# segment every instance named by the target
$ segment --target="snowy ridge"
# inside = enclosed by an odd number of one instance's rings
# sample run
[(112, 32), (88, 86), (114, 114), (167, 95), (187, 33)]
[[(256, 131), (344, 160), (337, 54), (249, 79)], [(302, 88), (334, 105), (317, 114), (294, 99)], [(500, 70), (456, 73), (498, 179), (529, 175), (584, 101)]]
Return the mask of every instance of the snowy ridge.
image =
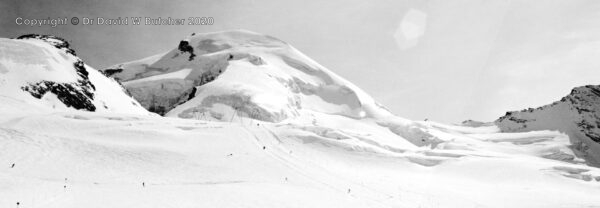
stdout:
[(69, 44), (61, 38), (45, 35), (25, 35), (15, 39), (0, 39), (0, 87), (0, 95), (6, 98), (16, 99), (26, 103), (35, 103), (46, 108), (71, 109), (94, 111), (106, 111), (139, 114), (149, 113), (144, 109), (133, 99), (125, 94), (118, 83), (106, 77), (96, 70), (84, 64), (82, 60), (75, 56), (75, 51), (69, 48)]
[(586, 158), (589, 163), (596, 166), (600, 165), (600, 86), (594, 85), (588, 85), (579, 87), (573, 89), (570, 94), (564, 97), (559, 101), (535, 109), (531, 108), (520, 111), (507, 112), (505, 116), (499, 118), (495, 122), (504, 132), (522, 132), (538, 130), (557, 130), (568, 135), (575, 151), (580, 157)]

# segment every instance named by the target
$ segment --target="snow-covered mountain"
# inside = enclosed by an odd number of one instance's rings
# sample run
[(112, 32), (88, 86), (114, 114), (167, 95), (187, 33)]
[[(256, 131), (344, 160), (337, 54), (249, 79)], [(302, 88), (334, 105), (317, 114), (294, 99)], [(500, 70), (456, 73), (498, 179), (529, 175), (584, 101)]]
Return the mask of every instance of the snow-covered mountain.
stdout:
[(145, 107), (151, 111), (175, 117), (188, 118), (204, 117), (219, 120), (229, 120), (235, 115), (264, 121), (277, 122), (311, 112), (341, 115), (356, 118), (390, 116), (389, 112), (374, 101), (371, 97), (351, 83), (328, 70), (303, 54), (290, 45), (276, 38), (243, 30), (201, 34), (193, 34), (181, 41), (170, 51), (140, 60), (117, 65), (103, 71), (121, 81), (125, 88)]
[(570, 94), (564, 97), (559, 101), (535, 109), (531, 108), (518, 111), (507, 112), (506, 114), (495, 121), (496, 125), (504, 132), (523, 132), (539, 130), (557, 130), (568, 135), (572, 144), (572, 147), (576, 154), (585, 158), (591, 164), (596, 166), (600, 165), (600, 86), (596, 85), (589, 85), (578, 87), (573, 89)]
[(148, 114), (146, 110), (140, 106), (138, 102), (126, 95), (122, 87), (115, 81), (106, 77), (100, 72), (85, 64), (81, 59), (77, 57), (74, 50), (69, 47), (69, 43), (60, 38), (46, 35), (25, 35), (14, 39), (0, 38), (0, 96), (4, 99), (10, 99), (17, 102), (36, 105), (48, 108), (71, 109), (106, 112), (125, 112), (133, 114)]
[(49, 36), (37, 36), (23, 40), (0, 39), (0, 180), (0, 207), (47, 207), (282, 207), (591, 207), (600, 204), (600, 169), (587, 164), (586, 159), (573, 151), (567, 134), (550, 130), (503, 133), (495, 124), (469, 121), (460, 126), (427, 121), (412, 121), (393, 115), (358, 88), (305, 56), (284, 42), (268, 36), (246, 31), (230, 31), (189, 36), (170, 52), (141, 60), (118, 65), (103, 71), (120, 81), (143, 106), (166, 117), (159, 117), (146, 111), (124, 93), (117, 82), (81, 63), (61, 39)]
[[(377, 141), (365, 139), (384, 149), (402, 149), (433, 145), (442, 141), (427, 132), (423, 126), (408, 120), (394, 116), (365, 92), (300, 52), (292, 46), (274, 37), (244, 30), (233, 30), (212, 33), (194, 34), (181, 40), (178, 45), (168, 52), (139, 60), (116, 65), (104, 70), (104, 73), (120, 81), (127, 90), (148, 110), (165, 116), (192, 119), (226, 121), (242, 121), (246, 119), (278, 123), (287, 119), (306, 121), (310, 123), (322, 123), (323, 116), (341, 116), (349, 121), (367, 119), (378, 127), (384, 129), (386, 134), (400, 135), (403, 139), (381, 139)], [(332, 124), (316, 131), (333, 131), (337, 125)]]

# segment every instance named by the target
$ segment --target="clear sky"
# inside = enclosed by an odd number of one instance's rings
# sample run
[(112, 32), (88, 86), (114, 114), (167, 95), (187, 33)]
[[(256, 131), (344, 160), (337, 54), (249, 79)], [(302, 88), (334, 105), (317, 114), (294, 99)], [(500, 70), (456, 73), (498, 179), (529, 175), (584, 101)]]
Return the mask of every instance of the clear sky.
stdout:
[[(195, 32), (208, 32), (240, 28), (270, 35), (288, 42), (323, 65), (359, 86), (399, 116), (418, 120), (426, 118), (442, 122), (455, 123), (468, 119), (492, 121), (507, 111), (542, 105), (558, 100), (576, 86), (588, 84), (600, 84), (600, 1), (565, 0), (561, 1), (457, 0), (385, 0), (369, 1), (361, 0), (293, 1), (271, 0), (167, 1), (143, 0), (123, 1), (117, 0), (95, 1), (69, 0), (37, 1), (17, 0), (1, 0), (0, 5), (0, 37), (12, 37), (29, 33), (55, 34), (71, 41), (79, 56), (90, 65), (99, 69), (115, 64), (145, 57), (173, 49), (183, 37)], [(109, 26), (63, 25), (53, 28), (48, 26), (34, 27), (15, 24), (15, 18), (100, 17), (139, 17), (167, 18), (214, 17), (214, 26)]]

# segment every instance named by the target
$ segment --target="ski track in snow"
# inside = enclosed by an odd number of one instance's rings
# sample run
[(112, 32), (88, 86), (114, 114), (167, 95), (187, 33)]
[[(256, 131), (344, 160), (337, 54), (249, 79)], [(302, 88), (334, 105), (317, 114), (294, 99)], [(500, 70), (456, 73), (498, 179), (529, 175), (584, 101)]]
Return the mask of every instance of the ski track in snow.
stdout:
[[(250, 207), (269, 206), (370, 207), (417, 206), (426, 207), (499, 207), (521, 203), (526, 207), (544, 207), (544, 189), (535, 189), (530, 201), (507, 203), (500, 197), (492, 203), (473, 195), (472, 191), (450, 191), (446, 180), (437, 176), (470, 183), (485, 193), (488, 181), (456, 175), (462, 171), (481, 171), (474, 165), (452, 163), (485, 161), (486, 158), (467, 156), (459, 157), (432, 167), (425, 167), (406, 160), (406, 154), (369, 152), (354, 152), (350, 149), (337, 147), (318, 139), (311, 143), (306, 143), (290, 134), (280, 134), (289, 130), (283, 125), (263, 123), (259, 127), (252, 124), (202, 122), (177, 119), (164, 119), (139, 116), (134, 119), (119, 115), (103, 115), (72, 112), (5, 117), (1, 121), (0, 142), (3, 152), (0, 159), (6, 166), (0, 172), (0, 199), (1, 206), (10, 206), (19, 201), (22, 207), (101, 207), (100, 199), (110, 201), (109, 207), (162, 207), (235, 206), (243, 204)], [(532, 173), (529, 167), (523, 168), (523, 177), (545, 178), (559, 187), (571, 188), (579, 187), (589, 191), (590, 198), (580, 203), (571, 203), (573, 198), (561, 198), (564, 206), (593, 206), (597, 201), (591, 196), (598, 187), (597, 183), (568, 178), (560, 175), (573, 169), (552, 167), (582, 167), (581, 173), (599, 173), (596, 168), (550, 160), (532, 156), (518, 156), (520, 160), (536, 165), (537, 159), (549, 169), (539, 169)], [(525, 134), (478, 134), (469, 135), (481, 138), (481, 142), (492, 147), (500, 144), (504, 148), (520, 148), (537, 144), (516, 144), (488, 140), (521, 140), (529, 137)], [(205, 179), (193, 173), (208, 171), (203, 168), (189, 168), (172, 164), (196, 165), (218, 159), (210, 164), (221, 163), (222, 167), (240, 168), (254, 172), (254, 176), (223, 170), (228, 177), (219, 177), (220, 171), (209, 173)], [(489, 156), (489, 163), (514, 169), (520, 168), (504, 164), (503, 160), (512, 160), (510, 156)], [(199, 195), (209, 195), (223, 200), (207, 202), (182, 193), (190, 191)], [(301, 203), (293, 195), (306, 195), (317, 190), (321, 193), (311, 201)], [(225, 190), (255, 197), (230, 198), (221, 195)], [(282, 200), (265, 199), (265, 193), (256, 190), (266, 190)], [(95, 126), (115, 131), (104, 136)], [(76, 135), (63, 137), (58, 135), (77, 130)], [(193, 161), (209, 149), (213, 149), (199, 161)], [(195, 149), (193, 144), (216, 147)], [(160, 138), (166, 132), (172, 132), (172, 138)], [(217, 137), (198, 141), (190, 137)], [(66, 189), (62, 188), (65, 176), (69, 178)], [(523, 199), (503, 192), (506, 198)], [(270, 200), (273, 204), (262, 204), (259, 199)], [(540, 138), (539, 133), (532, 133), (529, 138)], [(12, 161), (16, 163), (15, 168), (7, 168)], [(148, 131), (159, 126), (165, 130)], [(521, 180), (516, 180), (516, 184), (503, 186), (518, 186)], [(117, 140), (111, 135), (124, 135)], [(174, 156), (165, 151), (184, 155)], [(477, 153), (486, 156), (485, 150)], [(440, 173), (430, 172), (439, 168)], [(143, 180), (147, 187), (140, 187)], [(581, 194), (579, 201), (588, 194)], [(169, 197), (161, 197), (167, 191)], [(161, 155), (158, 159), (151, 154)], [(419, 184), (415, 179), (423, 180)]]
[[(104, 113), (73, 112), (7, 114), (0, 119), (0, 163), (5, 164), (0, 173), (0, 206), (9, 207), (20, 201), (22, 207), (101, 207), (105, 205), (112, 207), (134, 207), (263, 206), (291, 207), (300, 206), (335, 207), (391, 207), (395, 206), (424, 207), (501, 207), (508, 206), (539, 207), (554, 205), (577, 207), (592, 206), (599, 202), (593, 195), (598, 193), (599, 182), (582, 180), (586, 174), (598, 177), (598, 169), (581, 164), (545, 159), (536, 154), (547, 146), (561, 147), (568, 143), (561, 134), (550, 131), (526, 133), (485, 133), (475, 128), (470, 135), (465, 127), (457, 127), (463, 133), (455, 133), (437, 148), (423, 147), (401, 153), (385, 151), (367, 151), (372, 145), (352, 136), (348, 139), (340, 140), (320, 136), (285, 124), (271, 124), (245, 118), (238, 123), (204, 121)], [(411, 157), (440, 159), (441, 163), (431, 166), (423, 166), (410, 160)], [(454, 132), (451, 125), (443, 128), (430, 127), (429, 132)], [(310, 133), (314, 138), (308, 144), (298, 131)], [(471, 150), (455, 149), (457, 145), (471, 146)], [(232, 198), (221, 194), (243, 195), (248, 197)], [(586, 190), (575, 195), (569, 193), (573, 189)], [(301, 122), (291, 126), (310, 126), (297, 120), (288, 122)], [(554, 197), (550, 200), (542, 200), (547, 194)], [(70, 178), (64, 189), (64, 178)], [(530, 187), (513, 193), (519, 187)], [(347, 123), (349, 118), (337, 116)], [(498, 183), (487, 181), (495, 177)], [(520, 196), (528, 191), (529, 197)], [(213, 197), (212, 201), (200, 200)], [(542, 181), (545, 187), (537, 187)], [(454, 190), (463, 186), (464, 190)], [(197, 199), (193, 196), (206, 196)], [(534, 182), (528, 186), (526, 181)]]

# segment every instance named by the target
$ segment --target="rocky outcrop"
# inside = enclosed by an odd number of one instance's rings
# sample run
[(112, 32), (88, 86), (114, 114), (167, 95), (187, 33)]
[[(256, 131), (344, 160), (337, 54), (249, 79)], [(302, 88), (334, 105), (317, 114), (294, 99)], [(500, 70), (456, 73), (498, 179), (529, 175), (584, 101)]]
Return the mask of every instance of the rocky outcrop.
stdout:
[(530, 108), (519, 111), (508, 112), (494, 122), (503, 132), (520, 132), (538, 130), (556, 130), (568, 135), (573, 149), (578, 156), (585, 158), (588, 163), (596, 166), (600, 165), (600, 85), (589, 85), (575, 88), (571, 92), (571, 93), (560, 100), (551, 104), (536, 108)]
[(42, 81), (35, 83), (30, 83), (27, 85), (21, 87), (21, 89), (30, 93), (34, 97), (40, 99), (47, 93), (52, 93), (56, 95), (58, 99), (68, 107), (72, 107), (79, 110), (79, 109), (91, 111), (97, 110), (93, 103), (95, 86), (90, 81), (88, 76), (89, 74), (82, 60), (75, 56), (75, 51), (69, 47), (69, 43), (63, 39), (55, 36), (45, 35), (30, 34), (18, 37), (17, 39), (37, 39), (42, 40), (51, 45), (75, 57), (75, 61), (72, 66), (77, 75), (77, 81), (72, 83), (58, 83), (51, 81)]
[(75, 51), (69, 48), (70, 44), (63, 39), (55, 36), (31, 34), (12, 39), (0, 38), (0, 97), (8, 98), (26, 103), (30, 103), (34, 106), (44, 110), (57, 111), (83, 110), (104, 113), (122, 113), (142, 115), (151, 114), (136, 101), (125, 93), (123, 88), (116, 80), (108, 78), (97, 70), (85, 64), (79, 57), (75, 56)]
[(188, 52), (190, 55), (188, 61), (192, 61), (196, 55), (194, 54), (194, 50), (192, 46), (190, 46), (188, 41), (184, 40), (183, 40), (179, 42), (178, 50), (179, 50), (183, 53)]

